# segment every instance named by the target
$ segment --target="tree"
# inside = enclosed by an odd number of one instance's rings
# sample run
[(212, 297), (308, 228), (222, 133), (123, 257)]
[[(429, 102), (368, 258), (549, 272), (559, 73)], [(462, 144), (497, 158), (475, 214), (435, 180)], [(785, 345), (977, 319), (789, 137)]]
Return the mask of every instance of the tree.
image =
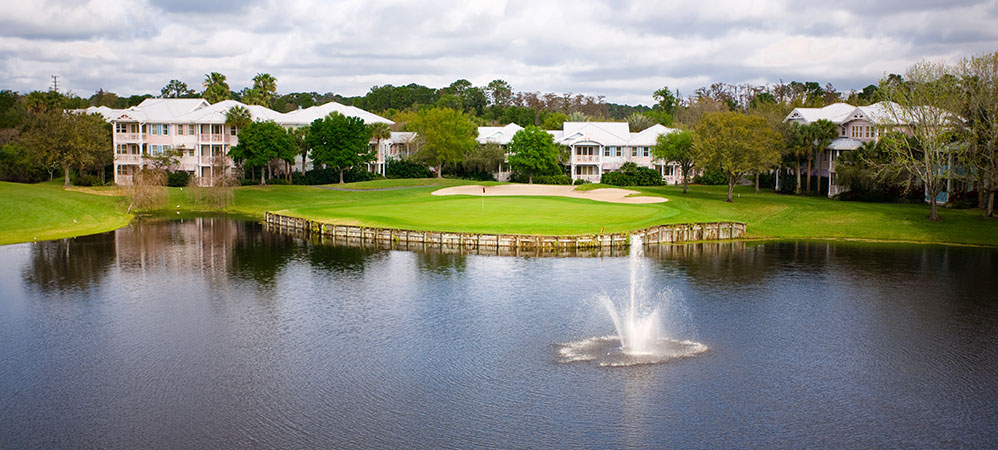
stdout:
[(248, 90), (244, 97), (244, 103), (259, 105), (269, 107), (276, 92), (277, 79), (269, 74), (263, 73), (258, 73), (253, 79), (254, 84), (253, 88)]
[(70, 186), (70, 169), (87, 167), (102, 159), (101, 153), (111, 153), (111, 132), (103, 118), (97, 114), (73, 114), (60, 111), (52, 111), (35, 117), (25, 134), (22, 141), (27, 149), (32, 153), (39, 164), (44, 166), (57, 165), (63, 169), (65, 187)]
[(667, 85), (654, 92), (653, 97), (656, 101), (656, 109), (663, 111), (670, 115), (674, 114), (677, 103), (676, 97), (668, 87)]
[(340, 185), (344, 182), (343, 175), (346, 170), (354, 166), (371, 161), (375, 156), (368, 146), (371, 138), (370, 130), (360, 118), (340, 114), (335, 112), (323, 118), (313, 121), (309, 131), (307, 141), (312, 150), (311, 157), (315, 163), (322, 164), (338, 170)]
[(657, 136), (656, 144), (650, 149), (653, 155), (667, 163), (672, 162), (679, 164), (683, 180), (683, 194), (687, 193), (687, 188), (690, 174), (692, 173), (695, 163), (692, 137), (692, 133), (688, 131), (683, 130)]
[(433, 108), (419, 112), (413, 125), (418, 137), (418, 143), (421, 148), (417, 154), (417, 158), (438, 167), (437, 176), (442, 177), (443, 168), (447, 165), (456, 165), (462, 162), (466, 154), (476, 147), (478, 130), (475, 123), (461, 112), (448, 108)]
[(727, 202), (733, 202), (733, 186), (744, 174), (758, 170), (763, 167), (775, 165), (779, 158), (778, 145), (779, 135), (769, 127), (764, 119), (734, 112), (712, 112), (704, 114), (694, 128), (692, 138), (695, 157), (702, 167), (720, 170), (724, 174), (728, 184)]
[(168, 84), (161, 89), (161, 98), (184, 98), (196, 95), (195, 91), (189, 89), (187, 84), (181, 81), (172, 78)]
[(995, 192), (998, 188), (998, 52), (993, 52), (984, 55), (966, 58), (959, 64), (959, 71), (964, 92), (964, 103), (962, 109), (962, 114), (967, 123), (968, 130), (970, 135), (968, 152), (965, 161), (973, 170), (978, 182), (978, 189), (982, 194), (982, 206), (984, 210), (984, 217), (993, 217)]
[(560, 168), (558, 164), (559, 150), (551, 134), (535, 126), (529, 126), (515, 133), (508, 146), (509, 154), (509, 164), (512, 169), (519, 172), (526, 172), (528, 176), (528, 183), (532, 184), (534, 174), (543, 175), (557, 172)]
[(299, 127), (295, 128), (292, 128), (288, 131), (291, 136), (298, 154), (302, 157), (302, 170), (303, 175), (306, 170), (306, 158), (310, 149), (308, 145), (308, 135), (310, 128), (308, 127)]
[(559, 112), (554, 112), (546, 115), (542, 123), (541, 127), (546, 130), (558, 130), (563, 128), (565, 122), (569, 120), (569, 116), (563, 113)]
[(486, 86), (486, 90), (489, 102), (489, 106), (509, 106), (512, 98), (512, 86), (507, 82), (501, 79), (497, 79), (492, 81)]
[(638, 112), (633, 112), (627, 119), (628, 124), (630, 132), (639, 132), (652, 126), (657, 123), (647, 116), (643, 114)]
[(376, 149), (381, 149), (381, 142), (385, 139), (389, 139), (391, 136), (391, 132), (390, 128), (388, 124), (383, 122), (374, 122), (367, 125), (370, 131), (371, 138), (376, 139)]
[(217, 72), (212, 72), (206, 75), (202, 84), (205, 89), (202, 94), (203, 98), (210, 103), (215, 103), (229, 99), (231, 95), (229, 85), (227, 84), (225, 75)]
[(225, 124), (231, 126), (241, 129), (245, 128), (253, 122), (251, 113), (248, 109), (239, 105), (229, 108), (225, 115)]
[(506, 152), (501, 146), (495, 143), (490, 142), (483, 145), (478, 146), (467, 154), (461, 165), (470, 172), (475, 172), (479, 173), (488, 172), (497, 172), (506, 159)]
[(906, 82), (896, 83), (889, 79), (881, 80), (881, 90), (888, 101), (884, 103), (886, 116), (880, 119), (880, 126), (889, 130), (906, 130), (906, 135), (893, 134), (884, 140), (885, 147), (891, 155), (891, 163), (880, 168), (881, 175), (889, 176), (901, 174), (906, 176), (905, 188), (909, 191), (920, 182), (924, 186), (930, 205), (929, 221), (939, 221), (937, 202), (938, 194), (944, 189), (954, 161), (959, 159), (962, 147), (954, 143), (962, 125), (952, 111), (958, 111), (962, 94), (958, 82), (947, 65), (922, 61), (912, 66), (905, 73)]
[[(806, 140), (805, 143), (810, 150), (807, 154), (807, 173), (806, 194), (811, 194), (812, 160), (818, 159), (818, 179), (817, 183), (820, 183), (820, 176), (823, 158), (820, 157), (821, 151), (828, 146), (837, 135), (837, 126), (833, 123), (824, 119), (820, 119), (804, 126), (803, 131), (803, 136)], [(820, 186), (816, 186), (816, 190), (820, 193)]]
[[(240, 163), (252, 171), (256, 167), (262, 167), (268, 164), (271, 160), (283, 157), (294, 152), (295, 148), (293, 140), (283, 127), (271, 121), (252, 122), (238, 131), (238, 144), (230, 148), (228, 154), (235, 162)], [(265, 179), (261, 168), (261, 175), (260, 184), (265, 185)]]

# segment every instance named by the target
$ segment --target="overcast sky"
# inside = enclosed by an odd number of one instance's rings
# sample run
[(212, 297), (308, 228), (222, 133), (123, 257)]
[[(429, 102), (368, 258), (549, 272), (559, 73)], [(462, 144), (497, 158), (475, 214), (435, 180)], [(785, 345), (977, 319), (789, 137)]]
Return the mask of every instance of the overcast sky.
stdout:
[(787, 1), (674, 1), (670, 2), (510, 0), (435, 2), (384, 0), (315, 1), (311, 0), (53, 0), (4, 0), (0, 7), (0, 88), (23, 92), (48, 89), (52, 75), (59, 75), (60, 88), (87, 97), (100, 88), (123, 95), (155, 93), (172, 79), (179, 79), (198, 91), (205, 74), (214, 70), (225, 74), (233, 91), (249, 85), (256, 72), (270, 73), (277, 78), (279, 93), (302, 91), (333, 92), (348, 96), (365, 94), (373, 85), (418, 83), (441, 88), (462, 77), (479, 86), (497, 78), (507, 80), (516, 90), (604, 95), (609, 102), (651, 104), (651, 92), (666, 85), (687, 95), (697, 88), (715, 82), (758, 84), (792, 80), (830, 82), (840, 90), (859, 89), (880, 79), (886, 73), (899, 73), (921, 59), (954, 62), (966, 56), (998, 50), (998, 1), (918, 0), (813, 2)]

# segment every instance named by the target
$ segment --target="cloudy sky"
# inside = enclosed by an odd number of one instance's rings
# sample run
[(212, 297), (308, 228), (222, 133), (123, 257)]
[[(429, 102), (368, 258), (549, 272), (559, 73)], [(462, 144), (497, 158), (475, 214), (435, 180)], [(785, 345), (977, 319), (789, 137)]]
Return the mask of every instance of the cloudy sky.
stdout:
[(922, 59), (954, 62), (965, 56), (998, 50), (998, 0), (854, 0), (822, 2), (733, 0), (729, 1), (490, 1), (424, 2), (393, 0), (90, 0), (10, 0), (0, 3), (0, 88), (26, 92), (50, 87), (52, 75), (59, 75), (60, 88), (87, 97), (99, 88), (125, 95), (157, 92), (171, 79), (179, 79), (198, 89), (207, 71), (224, 72), (235, 91), (250, 84), (255, 73), (266, 72), (278, 78), (278, 92), (313, 91), (362, 96), (372, 85), (418, 83), (439, 88), (463, 77), (480, 86), (498, 78), (510, 82), (515, 90), (603, 95), (611, 102), (652, 104), (651, 92), (666, 85), (685, 94), (716, 81), (757, 84), (796, 80), (830, 82), (840, 90), (859, 89)]

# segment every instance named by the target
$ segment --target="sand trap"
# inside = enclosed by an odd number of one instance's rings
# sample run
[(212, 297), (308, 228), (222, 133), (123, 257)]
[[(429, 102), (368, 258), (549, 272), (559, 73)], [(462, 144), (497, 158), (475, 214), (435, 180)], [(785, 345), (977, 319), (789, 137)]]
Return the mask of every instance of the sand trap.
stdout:
[(603, 188), (586, 191), (576, 191), (574, 186), (515, 184), (509, 184), (484, 187), (480, 185), (469, 185), (444, 188), (434, 191), (432, 195), (442, 196), (449, 195), (504, 196), (557, 196), (587, 199), (606, 202), (636, 204), (662, 203), (667, 201), (667, 198), (643, 196), (627, 197), (640, 192), (632, 190), (616, 188)]

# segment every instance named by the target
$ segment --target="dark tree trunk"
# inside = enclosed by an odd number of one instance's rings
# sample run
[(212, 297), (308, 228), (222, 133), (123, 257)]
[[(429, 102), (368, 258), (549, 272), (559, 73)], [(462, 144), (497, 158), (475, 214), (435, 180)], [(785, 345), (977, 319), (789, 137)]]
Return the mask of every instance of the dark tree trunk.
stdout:
[(987, 192), (985, 203), (985, 213), (984, 217), (991, 218), (993, 217), (994, 209), (994, 203), (995, 191), (992, 190)]
[(344, 170), (345, 169), (341, 168), (339, 170), (339, 184), (344, 184)]
[(260, 175), (261, 177), (260, 184), (261, 186), (266, 184), (265, 181), (265, 167), (261, 167), (261, 171)]
[(735, 176), (728, 175), (728, 187), (727, 202), (732, 203), (733, 201), (733, 189), (735, 180)]
[(533, 183), (532, 178), (532, 172), (528, 174), (528, 184), (532, 184)]
[(932, 221), (937, 222), (941, 220), (938, 214), (937, 201), (936, 202), (939, 191), (935, 190), (930, 190), (929, 194), (931, 198), (930, 199), (930, 211), (929, 220)]
[(437, 176), (438, 180), (440, 178), (442, 178), (442, 171), (443, 165), (442, 163), (438, 166)]
[(69, 167), (67, 164), (63, 164), (64, 178), (64, 187), (70, 187), (70, 180)]
[(757, 194), (759, 193), (760, 179), (760, 173), (756, 171), (755, 178), (755, 184), (754, 193)]
[(821, 175), (823, 164), (823, 157), (820, 151), (818, 153), (817, 164), (816, 193), (820, 195), (821, 191)]
[(805, 191), (805, 195), (810, 195), (811, 191), (812, 164), (813, 155), (809, 155), (807, 161), (807, 171)]

